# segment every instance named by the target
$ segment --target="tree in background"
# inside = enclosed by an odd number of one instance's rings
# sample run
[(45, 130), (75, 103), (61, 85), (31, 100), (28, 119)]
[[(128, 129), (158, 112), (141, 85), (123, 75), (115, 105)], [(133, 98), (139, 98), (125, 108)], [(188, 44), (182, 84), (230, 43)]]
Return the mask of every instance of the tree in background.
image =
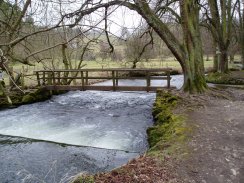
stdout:
[(131, 68), (135, 69), (137, 67), (137, 63), (143, 60), (149, 61), (148, 60), (149, 58), (153, 58), (152, 51), (153, 43), (152, 30), (148, 29), (150, 30), (143, 31), (143, 29), (139, 29), (139, 31), (135, 31), (135, 32), (129, 35), (127, 35), (127, 39), (125, 43), (125, 47), (124, 52), (126, 60), (126, 62), (128, 62), (132, 64)]
[(231, 43), (231, 38), (233, 35), (233, 17), (234, 13), (236, 10), (236, 4), (237, 6), (236, 0), (209, 0), (207, 1), (209, 2), (202, 6), (204, 10), (204, 14), (207, 20), (207, 26), (211, 33), (215, 43), (220, 56), (218, 63), (218, 66), (217, 71), (222, 73), (228, 71), (228, 50)]
[(237, 15), (236, 28), (237, 36), (238, 34), (237, 40), (239, 44), (241, 54), (242, 68), (244, 71), (244, 2), (240, 0), (237, 0)]

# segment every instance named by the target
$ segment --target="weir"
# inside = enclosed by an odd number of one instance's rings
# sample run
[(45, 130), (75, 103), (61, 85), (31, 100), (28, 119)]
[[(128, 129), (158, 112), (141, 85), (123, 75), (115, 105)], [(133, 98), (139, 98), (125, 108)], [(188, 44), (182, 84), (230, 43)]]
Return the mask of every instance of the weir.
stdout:
[[(74, 70), (76, 69), (70, 70), (45, 70), (35, 71), (39, 87), (40, 86), (44, 86), (48, 90), (67, 90), (65, 91), (79, 90), (83, 91), (87, 90), (110, 91), (156, 91), (164, 88), (171, 89), (170, 82), (171, 78), (170, 75), (170, 71), (173, 70), (169, 68), (145, 69), (131, 69), (113, 68), (111, 69), (84, 69)], [(119, 86), (119, 79), (128, 80), (146, 80), (146, 86)], [(112, 86), (96, 85), (89, 85), (89, 80), (112, 80)], [(151, 80), (167, 80), (167, 86), (151, 86)], [(158, 76), (154, 76), (156, 72)]]

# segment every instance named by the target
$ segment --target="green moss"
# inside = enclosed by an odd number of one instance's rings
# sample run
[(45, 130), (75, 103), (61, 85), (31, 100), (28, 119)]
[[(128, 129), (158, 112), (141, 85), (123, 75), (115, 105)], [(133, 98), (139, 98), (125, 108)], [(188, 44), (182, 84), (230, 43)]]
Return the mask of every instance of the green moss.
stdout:
[(46, 100), (50, 98), (52, 94), (51, 95), (50, 91), (45, 90), (44, 88), (41, 88), (39, 89), (34, 92), (32, 92), (24, 96), (23, 97), (21, 103), (24, 104), (28, 104), (32, 103)]
[(186, 139), (186, 135), (190, 129), (186, 127), (184, 118), (182, 116), (173, 114), (172, 110), (176, 107), (178, 103), (181, 99), (179, 97), (175, 96), (168, 92), (160, 91), (157, 93), (157, 97), (153, 108), (153, 114), (155, 121), (155, 125), (147, 130), (149, 146), (150, 146), (149, 154), (158, 154), (162, 155), (162, 151), (169, 153), (172, 153), (183, 144)]
[(221, 73), (215, 72), (217, 73), (209, 73), (206, 77), (206, 81), (210, 83), (219, 84), (225, 84), (238, 85), (242, 85), (244, 84), (244, 80), (242, 79), (240, 79), (232, 77), (230, 73)]
[(80, 176), (76, 179), (72, 182), (74, 183), (94, 183), (95, 181), (94, 180), (94, 176), (90, 175), (83, 175), (85, 176)]

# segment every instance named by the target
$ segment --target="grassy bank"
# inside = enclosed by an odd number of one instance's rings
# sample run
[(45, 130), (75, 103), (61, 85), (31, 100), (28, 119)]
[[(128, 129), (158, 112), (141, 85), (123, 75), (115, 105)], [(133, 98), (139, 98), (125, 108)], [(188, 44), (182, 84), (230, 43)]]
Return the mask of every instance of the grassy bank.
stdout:
[(174, 178), (174, 173), (172, 173), (171, 166), (169, 166), (171, 160), (179, 158), (186, 151), (185, 144), (189, 130), (186, 126), (184, 118), (179, 114), (175, 114), (174, 110), (175, 111), (181, 103), (182, 99), (179, 97), (170, 93), (163, 91), (158, 91), (156, 100), (153, 107), (153, 114), (155, 122), (154, 126), (149, 128), (147, 131), (148, 135), (148, 140), (150, 148), (144, 155), (132, 160), (125, 165), (110, 172), (106, 173), (100, 173), (93, 175), (79, 175), (74, 179), (73, 183), (90, 183), (95, 182), (100, 183), (104, 182), (108, 183), (117, 182), (143, 182), (148, 183), (169, 181)]
[(186, 134), (188, 134), (189, 130), (186, 126), (184, 117), (180, 114), (175, 114), (175, 109), (181, 105), (182, 99), (179, 97), (168, 92), (161, 91), (157, 93), (157, 97), (153, 109), (153, 114), (155, 123), (153, 127), (151, 127), (147, 130), (148, 136), (148, 140), (150, 147), (148, 154), (153, 155), (164, 155), (166, 154), (171, 155), (177, 153), (177, 149), (181, 149), (182, 145), (185, 141), (187, 137)]
[(1, 95), (0, 96), (0, 109), (17, 106), (25, 104), (28, 104), (37, 102), (44, 101), (50, 98), (50, 97), (54, 94), (49, 91), (48, 91), (43, 88), (38, 88), (40, 89), (35, 89), (26, 91), (26, 93), (24, 93), (18, 90), (16, 91), (12, 91), (8, 93), (13, 103), (13, 105), (11, 106), (9, 105), (7, 100), (5, 96)]
[(244, 71), (231, 71), (227, 73), (217, 73), (219, 72), (213, 73), (209, 73), (206, 77), (206, 81), (210, 83), (219, 84), (236, 85), (244, 85)]

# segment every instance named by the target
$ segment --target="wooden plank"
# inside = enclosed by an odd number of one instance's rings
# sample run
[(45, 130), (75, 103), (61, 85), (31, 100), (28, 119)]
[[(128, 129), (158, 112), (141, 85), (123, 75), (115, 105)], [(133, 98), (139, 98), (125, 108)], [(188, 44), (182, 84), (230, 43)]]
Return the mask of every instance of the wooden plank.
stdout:
[(59, 69), (55, 70), (46, 70), (34, 71), (37, 72), (78, 72), (82, 71), (86, 72), (84, 71), (93, 72), (104, 72), (111, 71), (109, 72), (114, 71), (120, 71), (124, 72), (131, 71), (138, 72), (136, 71), (141, 71), (158, 72), (164, 72), (172, 70), (171, 68), (162, 68), (146, 69), (147, 68), (142, 69), (138, 69), (122, 68), (110, 68), (108, 69), (77, 69), (63, 70)]
[[(157, 91), (159, 89), (166, 89), (166, 87), (158, 87), (152, 86), (148, 87), (142, 86), (115, 86), (116, 91), (148, 91), (146, 90), (153, 91)], [(83, 90), (83, 87), (81, 86), (76, 86), (60, 85), (52, 86), (54, 85), (49, 85), (45, 87), (48, 90), (66, 90), (70, 91), (75, 90)], [(114, 89), (114, 87), (112, 86), (99, 86), (91, 85), (89, 86), (84, 86), (84, 89), (87, 90), (91, 90), (108, 91), (113, 91)]]
[[(144, 80), (147, 78), (145, 77), (130, 77), (123, 76), (119, 77), (114, 77), (114, 79), (122, 79), (129, 80), (131, 79)], [(168, 80), (168, 77), (166, 76), (161, 76), (155, 77), (157, 76), (152, 76), (151, 75), (150, 80)], [(87, 79), (113, 79), (113, 77), (109, 76), (105, 77), (107, 76), (100, 76), (102, 77), (96, 76), (98, 77), (87, 77)], [(79, 76), (75, 77), (66, 77), (66, 79), (82, 79), (82, 77), (78, 77)], [(61, 79), (64, 77), (54, 77), (57, 79)], [(53, 78), (46, 77), (46, 79), (51, 79)], [(171, 80), (171, 77), (170, 78)]]

